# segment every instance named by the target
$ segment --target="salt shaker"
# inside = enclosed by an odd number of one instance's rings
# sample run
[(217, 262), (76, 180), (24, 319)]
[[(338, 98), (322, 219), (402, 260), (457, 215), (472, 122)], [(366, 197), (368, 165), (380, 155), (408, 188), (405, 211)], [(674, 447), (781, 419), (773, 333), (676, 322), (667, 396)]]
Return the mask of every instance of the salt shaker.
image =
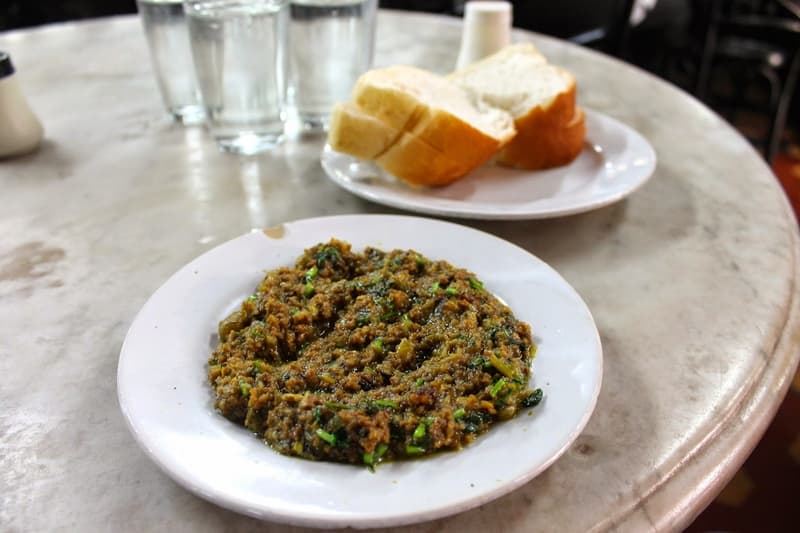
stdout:
[(28, 105), (19, 85), (10, 57), (7, 53), (0, 51), (0, 158), (24, 154), (35, 150), (39, 145), (43, 136), (43, 127)]
[(465, 4), (462, 38), (456, 68), (461, 69), (469, 64), (494, 53), (510, 44), (510, 35), (512, 23), (512, 6), (509, 2), (501, 1), (470, 1)]

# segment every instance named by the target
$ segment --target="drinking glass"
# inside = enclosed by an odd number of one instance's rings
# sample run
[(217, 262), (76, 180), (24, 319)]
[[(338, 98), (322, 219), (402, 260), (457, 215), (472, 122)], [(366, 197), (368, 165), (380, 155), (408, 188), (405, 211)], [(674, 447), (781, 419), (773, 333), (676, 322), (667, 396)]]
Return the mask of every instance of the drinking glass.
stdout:
[(185, 5), (195, 71), (206, 116), (207, 125), (212, 135), (223, 150), (244, 154), (254, 154), (274, 147), (284, 140), (288, 0), (185, 0)]
[(163, 102), (169, 114), (175, 119), (185, 124), (197, 124), (203, 121), (203, 111), (195, 81), (190, 46), (182, 0), (137, 0), (138, 9), (148, 44), (152, 64)]
[(336, 102), (349, 100), (352, 88), (359, 76), (370, 68), (374, 53), (375, 25), (377, 0), (290, 0), (289, 46), (289, 101), (305, 129), (319, 130), (327, 127), (331, 109)]

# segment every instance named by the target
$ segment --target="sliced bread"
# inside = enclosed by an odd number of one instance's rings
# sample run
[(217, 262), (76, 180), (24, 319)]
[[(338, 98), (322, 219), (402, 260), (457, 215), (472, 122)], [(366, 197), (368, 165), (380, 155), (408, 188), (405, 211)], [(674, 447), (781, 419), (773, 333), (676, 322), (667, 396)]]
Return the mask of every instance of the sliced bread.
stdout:
[(542, 169), (569, 163), (581, 152), (585, 136), (584, 114), (576, 106), (576, 81), (573, 75), (560, 67), (549, 64), (531, 43), (523, 43), (507, 47), (495, 54), (451, 74), (448, 78), (469, 93), (473, 99), (504, 110), (513, 116), (517, 134), (497, 155), (497, 162), (507, 166), (528, 169)]
[(334, 150), (367, 160), (373, 160), (386, 151), (389, 146), (396, 141), (400, 134), (400, 130), (392, 127), (381, 120), (363, 111), (351, 102), (337, 103), (332, 110), (328, 138), (328, 142)]
[[(389, 131), (398, 132), (394, 142), (390, 143), (383, 153), (373, 156), (377, 163), (398, 177), (412, 183), (428, 185), (445, 185), (462, 177), (485, 162), (515, 135), (513, 120), (507, 112), (471, 99), (468, 93), (442, 76), (413, 67), (397, 66), (367, 72), (357, 82), (353, 92), (353, 102), (358, 110), (381, 121)], [(334, 133), (332, 125), (330, 137), (343, 137), (350, 134), (340, 131)], [(420, 169), (427, 164), (430, 169), (427, 176)]]
[(404, 131), (389, 148), (375, 159), (375, 163), (391, 174), (411, 184), (429, 186), (443, 186), (456, 181), (481, 165), (483, 161), (472, 164), (465, 164), (465, 159), (461, 157), (454, 158), (429, 144), (416, 135)]
[(386, 171), (413, 184), (435, 186), (450, 183), (468, 171), (463, 161), (451, 159), (440, 150), (421, 140), (419, 136), (393, 128), (379, 119), (367, 113), (354, 104), (349, 102), (336, 105), (332, 112), (328, 142), (335, 151), (349, 154), (362, 159), (372, 160)]

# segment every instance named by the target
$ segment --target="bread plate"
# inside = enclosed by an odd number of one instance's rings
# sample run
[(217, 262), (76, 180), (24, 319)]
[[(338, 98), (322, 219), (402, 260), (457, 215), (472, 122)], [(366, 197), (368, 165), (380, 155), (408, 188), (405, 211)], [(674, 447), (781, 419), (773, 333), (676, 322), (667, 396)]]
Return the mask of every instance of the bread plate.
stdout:
[[(180, 269), (151, 296), (131, 325), (121, 350), (118, 369), (118, 396), (123, 415), (135, 439), (158, 466), (188, 490), (209, 501), (244, 514), (276, 522), (319, 527), (384, 527), (424, 521), (475, 508), (527, 483), (561, 456), (586, 425), (597, 401), (602, 375), (602, 349), (591, 313), (574, 289), (553, 269), (523, 249), (490, 234), (447, 222), (415, 217), (375, 215), (352, 215), (301, 220), (270, 229), (248, 233), (214, 248)], [(477, 273), (486, 288), (508, 304), (518, 318), (531, 324), (538, 346), (531, 385), (544, 389), (544, 400), (536, 409), (497, 426), (461, 451), (442, 453), (426, 459), (380, 464), (373, 473), (365, 467), (303, 460), (278, 454), (245, 429), (227, 420), (213, 409), (213, 393), (207, 383), (207, 363), (218, 321), (248, 296), (263, 278), (264, 270), (292, 264), (304, 249), (335, 236), (351, 243), (356, 251), (369, 245), (385, 249), (414, 249), (431, 259), (444, 259)]]
[(383, 171), (373, 163), (334, 151), (327, 144), (321, 156), (322, 168), (333, 182), (357, 196), (383, 205), (420, 213), (459, 218), (494, 220), (519, 220), (556, 217), (584, 212), (608, 205), (625, 198), (646, 183), (655, 170), (656, 154), (647, 140), (632, 128), (604, 114), (586, 109), (586, 143), (581, 153), (571, 164), (549, 170), (529, 171), (505, 168), (490, 163), (474, 171), (463, 179), (445, 187), (435, 188), (412, 186)]

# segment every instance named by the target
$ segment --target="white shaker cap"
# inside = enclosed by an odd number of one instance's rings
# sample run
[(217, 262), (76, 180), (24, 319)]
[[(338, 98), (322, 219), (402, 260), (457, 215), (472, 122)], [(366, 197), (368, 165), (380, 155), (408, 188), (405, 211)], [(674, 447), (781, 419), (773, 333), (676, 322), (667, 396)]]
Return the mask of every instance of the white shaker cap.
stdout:
[(494, 53), (510, 44), (510, 36), (512, 24), (512, 6), (509, 2), (501, 1), (470, 1), (465, 4), (461, 45), (456, 67), (458, 69)]

